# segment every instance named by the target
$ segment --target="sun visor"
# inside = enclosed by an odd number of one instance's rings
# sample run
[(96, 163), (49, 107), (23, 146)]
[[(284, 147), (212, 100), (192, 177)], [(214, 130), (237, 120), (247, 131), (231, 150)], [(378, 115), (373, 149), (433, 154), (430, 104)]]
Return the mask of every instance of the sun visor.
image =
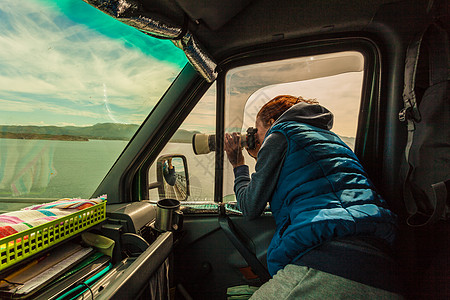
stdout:
[(138, 1), (128, 0), (83, 0), (87, 3), (118, 20), (123, 23), (133, 27), (153, 37), (164, 39), (170, 39), (178, 47), (184, 51), (186, 56), (191, 64), (208, 82), (212, 82), (217, 78), (216, 65), (214, 61), (206, 52), (191, 33), (187, 30), (187, 22), (181, 26), (175, 24), (166, 18), (154, 13), (150, 13), (144, 10), (142, 6)]

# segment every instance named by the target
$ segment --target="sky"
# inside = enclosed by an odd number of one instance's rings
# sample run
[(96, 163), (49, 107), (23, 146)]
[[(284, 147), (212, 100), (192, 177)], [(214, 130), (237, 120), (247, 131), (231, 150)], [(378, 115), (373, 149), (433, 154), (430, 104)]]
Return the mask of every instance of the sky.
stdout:
[[(307, 99), (315, 99), (334, 114), (334, 125), (332, 130), (339, 135), (349, 137), (355, 137), (360, 107), (364, 64), (364, 58), (360, 53), (351, 51), (297, 58), (245, 66), (230, 70), (226, 76), (226, 85), (225, 125), (227, 133), (236, 131), (245, 132), (247, 128), (255, 126), (256, 114), (265, 103), (279, 95), (286, 95), (301, 96)], [(216, 86), (212, 85), (185, 121), (180, 128), (211, 134), (215, 132), (215, 107), (216, 99), (215, 90)]]
[(108, 122), (140, 124), (145, 118), (187, 62), (184, 53), (169, 41), (155, 39), (117, 21), (80, 0), (29, 0), (25, 1), (3, 0), (0, 9), (0, 44), (3, 48), (0, 52), (0, 125), (53, 125), (60, 126), (69, 125), (84, 126)]
[(332, 130), (336, 133), (343, 136), (352, 137), (356, 136), (357, 120), (360, 108), (364, 61), (363, 57), (359, 52), (347, 51), (345, 52), (295, 58), (241, 67), (230, 71), (226, 77), (227, 81), (226, 96), (229, 100), (226, 110), (226, 125), (233, 129), (237, 127), (244, 131), (255, 124), (256, 115), (261, 107), (270, 100), (279, 95), (291, 95), (296, 97), (301, 96), (307, 99), (315, 99), (334, 114), (334, 125)]
[[(140, 124), (145, 118), (187, 62), (184, 53), (169, 41), (155, 39), (117, 21), (80, 0), (29, 0), (25, 1), (3, 0), (0, 9), (0, 88), (0, 125), (50, 125), (63, 126), (67, 125), (84, 126), (107, 122)], [(243, 67), (232, 70), (227, 74), (226, 81), (227, 91), (226, 126), (233, 129), (240, 128), (244, 131), (254, 123), (254, 116), (261, 106), (247, 104), (261, 101), (265, 102), (280, 94), (288, 94), (316, 99), (335, 114), (334, 132), (346, 136), (355, 136), (361, 91), (363, 57), (345, 52), (338, 54), (313, 56)], [(213, 133), (215, 128), (215, 85), (213, 85), (193, 112), (183, 124), (183, 129)]]
[(363, 72), (351, 72), (332, 76), (303, 81), (278, 84), (265, 87), (260, 89), (249, 97), (246, 103), (247, 107), (252, 107), (252, 109), (246, 109), (251, 113), (244, 113), (243, 128), (247, 128), (254, 125), (257, 113), (262, 106), (271, 99), (279, 95), (286, 95), (301, 96), (306, 99), (315, 99), (323, 106), (332, 112), (334, 116), (334, 124), (332, 130), (336, 133), (343, 136), (352, 137), (356, 137), (357, 122), (360, 106), (361, 92)]

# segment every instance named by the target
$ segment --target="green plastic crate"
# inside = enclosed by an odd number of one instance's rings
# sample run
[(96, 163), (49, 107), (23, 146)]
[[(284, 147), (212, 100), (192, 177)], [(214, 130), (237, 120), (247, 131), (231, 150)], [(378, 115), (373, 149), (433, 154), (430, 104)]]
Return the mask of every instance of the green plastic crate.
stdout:
[(4, 238), (0, 239), (0, 271), (35, 254), (68, 238), (88, 228), (101, 222), (106, 219), (106, 201), (93, 206), (73, 213), (63, 217), (24, 231), (12, 235)]

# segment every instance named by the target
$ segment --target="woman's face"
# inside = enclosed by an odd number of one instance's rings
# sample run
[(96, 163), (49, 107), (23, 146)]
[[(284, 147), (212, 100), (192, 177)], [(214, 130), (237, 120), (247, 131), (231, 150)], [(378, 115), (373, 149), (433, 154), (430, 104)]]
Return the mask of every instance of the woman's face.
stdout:
[(249, 152), (252, 156), (256, 157), (256, 155), (259, 151), (264, 140), (266, 134), (269, 128), (270, 128), (274, 121), (271, 119), (266, 127), (260, 118), (257, 118), (255, 124), (256, 130), (257, 128), (256, 139), (256, 148), (253, 150), (249, 150)]
[(269, 127), (265, 127), (261, 119), (259, 118), (257, 118), (255, 124), (255, 126), (257, 130), (256, 136), (257, 138), (257, 144), (258, 150), (262, 143), (268, 130), (270, 126)]

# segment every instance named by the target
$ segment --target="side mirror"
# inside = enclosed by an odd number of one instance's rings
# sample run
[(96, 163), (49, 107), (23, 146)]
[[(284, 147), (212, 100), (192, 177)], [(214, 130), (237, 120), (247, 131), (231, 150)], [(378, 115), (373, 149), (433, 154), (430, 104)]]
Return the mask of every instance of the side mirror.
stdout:
[(189, 182), (187, 162), (186, 156), (177, 154), (175, 155), (164, 155), (158, 158), (157, 163), (156, 173), (157, 182), (149, 185), (149, 189), (158, 188), (159, 198), (164, 199), (168, 198), (180, 201), (185, 201), (190, 194), (189, 189)]

